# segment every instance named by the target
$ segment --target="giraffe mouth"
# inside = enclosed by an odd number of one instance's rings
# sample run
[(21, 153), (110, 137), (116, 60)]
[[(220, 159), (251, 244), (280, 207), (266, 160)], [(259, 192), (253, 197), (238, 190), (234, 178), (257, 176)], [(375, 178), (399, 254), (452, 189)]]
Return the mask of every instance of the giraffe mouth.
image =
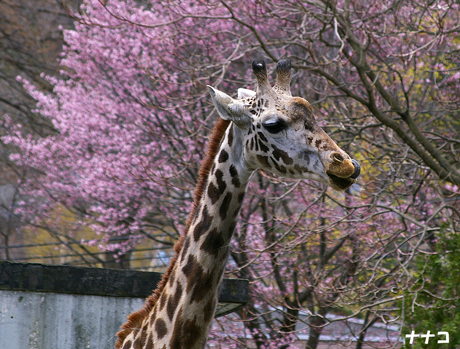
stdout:
[(353, 184), (355, 183), (355, 180), (354, 179), (346, 178), (342, 178), (332, 175), (328, 174), (329, 179), (330, 177), (331, 184), (330, 182), (331, 187), (337, 190), (342, 191), (346, 190), (347, 189)]
[(332, 187), (337, 190), (343, 191), (349, 188), (351, 185), (355, 183), (357, 178), (359, 177), (361, 170), (361, 168), (359, 164), (356, 160), (352, 159), (351, 162), (353, 163), (354, 167), (354, 171), (349, 177), (343, 178), (337, 176), (330, 173), (326, 173), (330, 179), (331, 183), (330, 182), (331, 187)]

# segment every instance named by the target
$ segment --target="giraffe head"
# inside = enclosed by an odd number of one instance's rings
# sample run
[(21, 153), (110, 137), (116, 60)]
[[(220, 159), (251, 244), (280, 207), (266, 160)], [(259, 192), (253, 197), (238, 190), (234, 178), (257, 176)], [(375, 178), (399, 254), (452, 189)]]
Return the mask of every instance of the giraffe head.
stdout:
[(276, 84), (272, 87), (269, 82), (267, 71), (264, 61), (253, 61), (253, 70), (258, 82), (257, 92), (244, 89), (238, 89), (238, 99), (233, 98), (222, 92), (208, 86), (214, 104), (221, 118), (233, 121), (235, 127), (242, 156), (242, 162), (248, 170), (264, 169), (283, 177), (299, 179), (312, 179), (328, 185), (337, 190), (345, 190), (353, 184), (360, 173), (360, 165), (336, 144), (318, 125), (314, 118), (310, 104), (304, 99), (300, 97), (292, 97), (290, 90), (290, 62), (282, 60), (277, 63), (276, 70), (277, 75)]

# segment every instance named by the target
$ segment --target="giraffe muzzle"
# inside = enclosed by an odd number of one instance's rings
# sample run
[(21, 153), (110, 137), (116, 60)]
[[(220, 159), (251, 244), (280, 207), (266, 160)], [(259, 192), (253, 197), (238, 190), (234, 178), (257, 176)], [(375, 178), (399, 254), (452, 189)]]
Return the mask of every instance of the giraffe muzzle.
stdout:
[(344, 156), (340, 152), (336, 152), (331, 155), (332, 162), (329, 165), (328, 169), (326, 172), (328, 176), (336, 177), (353, 180), (357, 178), (360, 174), (360, 167), (359, 163), (355, 160), (350, 158), (344, 159)]
[(361, 168), (357, 160), (351, 159), (346, 159), (340, 163), (337, 161), (333, 162), (328, 171), (326, 172), (330, 179), (329, 185), (335, 189), (341, 191), (345, 190), (351, 186), (356, 180), (360, 176)]

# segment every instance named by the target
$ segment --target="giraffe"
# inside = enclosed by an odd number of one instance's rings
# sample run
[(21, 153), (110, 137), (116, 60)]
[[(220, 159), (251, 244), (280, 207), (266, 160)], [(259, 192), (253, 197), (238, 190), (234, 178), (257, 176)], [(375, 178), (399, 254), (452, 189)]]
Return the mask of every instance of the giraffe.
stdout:
[(290, 90), (291, 66), (290, 61), (280, 60), (276, 66), (276, 84), (272, 87), (269, 81), (265, 61), (253, 61), (252, 68), (257, 80), (257, 92), (239, 88), (237, 100), (208, 85), (212, 101), (220, 117), (216, 123), (209, 141), (207, 154), (201, 166), (192, 208), (184, 232), (174, 247), (175, 255), (157, 288), (147, 300), (142, 309), (130, 315), (118, 333), (117, 349), (202, 349), (206, 342), (216, 308), (218, 292), (229, 252), (229, 246), (250, 177), (259, 168), (283, 177), (298, 179), (312, 179), (328, 185), (337, 190), (345, 190), (355, 182), (360, 173), (360, 165), (336, 144), (316, 123), (310, 104), (302, 97), (292, 97)]

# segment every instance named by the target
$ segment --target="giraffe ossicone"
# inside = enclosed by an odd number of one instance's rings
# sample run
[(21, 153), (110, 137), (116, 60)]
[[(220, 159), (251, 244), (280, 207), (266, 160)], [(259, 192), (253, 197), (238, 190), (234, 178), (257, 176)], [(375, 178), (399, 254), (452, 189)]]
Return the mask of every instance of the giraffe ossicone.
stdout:
[(257, 91), (239, 89), (236, 99), (212, 87), (208, 87), (214, 105), (220, 117), (215, 126), (209, 142), (207, 154), (200, 169), (199, 178), (194, 195), (194, 201), (185, 230), (174, 248), (176, 254), (154, 293), (149, 297), (142, 309), (130, 315), (118, 334), (116, 348), (131, 349), (139, 348), (146, 349), (200, 349), (204, 347), (211, 325), (217, 303), (218, 292), (229, 251), (229, 244), (235, 228), (247, 185), (253, 172), (260, 168), (283, 177), (299, 179), (312, 179), (328, 185), (337, 190), (345, 190), (355, 182), (360, 173), (359, 163), (342, 150), (316, 123), (310, 104), (302, 97), (292, 97), (290, 89), (291, 67), (289, 61), (281, 60), (276, 65), (277, 80), (273, 88), (269, 82), (265, 61), (253, 61), (253, 71), (257, 79)]

